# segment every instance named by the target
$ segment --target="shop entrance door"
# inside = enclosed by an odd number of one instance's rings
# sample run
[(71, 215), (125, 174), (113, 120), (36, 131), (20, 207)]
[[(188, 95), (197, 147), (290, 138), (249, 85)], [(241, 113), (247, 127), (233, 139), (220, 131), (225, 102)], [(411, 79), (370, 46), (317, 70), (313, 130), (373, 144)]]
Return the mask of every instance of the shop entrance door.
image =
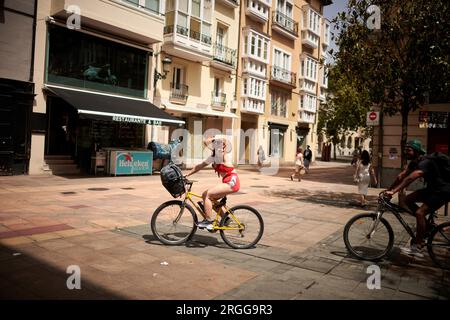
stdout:
[(77, 110), (60, 98), (56, 97), (48, 96), (47, 101), (48, 127), (46, 139), (46, 155), (62, 155), (74, 157), (76, 153), (76, 138), (77, 114)]

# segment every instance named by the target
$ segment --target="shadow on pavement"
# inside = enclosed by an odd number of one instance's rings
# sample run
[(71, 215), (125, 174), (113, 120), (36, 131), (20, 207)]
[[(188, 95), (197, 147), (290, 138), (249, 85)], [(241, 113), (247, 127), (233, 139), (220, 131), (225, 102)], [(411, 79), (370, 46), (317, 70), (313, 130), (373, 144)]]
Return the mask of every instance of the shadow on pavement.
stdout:
[(59, 261), (59, 268), (46, 261), (32, 254), (32, 248), (25, 253), (20, 248), (14, 248), (2, 245), (0, 248), (0, 299), (5, 300), (23, 300), (48, 299), (57, 300), (64, 299), (73, 300), (71, 299), (81, 300), (92, 299), (109, 300), (124, 299), (121, 296), (106, 289), (99, 284), (86, 280), (83, 276), (83, 268), (80, 266), (81, 274), (81, 289), (68, 289), (67, 284), (67, 280), (74, 273), (66, 273), (63, 269), (73, 264), (67, 260), (67, 266), (63, 267)]
[(334, 192), (318, 191), (312, 191), (304, 189), (300, 191), (284, 190), (266, 191), (265, 194), (269, 196), (282, 198), (286, 198), (318, 204), (320, 204), (342, 208), (355, 208), (367, 210), (373, 210), (377, 208), (377, 196), (368, 196), (367, 199), (370, 203), (362, 208), (359, 203), (357, 203), (355, 199), (357, 195), (353, 193)]
[[(182, 246), (188, 248), (206, 248), (210, 246), (223, 249), (229, 249), (231, 248), (213, 236), (209, 236), (203, 235), (196, 233), (193, 238), (186, 242), (177, 246)], [(146, 234), (142, 236), (146, 243), (154, 245), (158, 245), (167, 246), (159, 241), (154, 235)]]

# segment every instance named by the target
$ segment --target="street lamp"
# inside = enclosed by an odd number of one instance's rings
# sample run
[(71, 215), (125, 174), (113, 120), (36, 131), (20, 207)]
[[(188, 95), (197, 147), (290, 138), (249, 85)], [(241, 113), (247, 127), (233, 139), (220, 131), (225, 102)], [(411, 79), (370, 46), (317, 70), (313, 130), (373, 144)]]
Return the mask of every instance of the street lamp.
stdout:
[(162, 69), (163, 73), (159, 73), (155, 67), (154, 76), (154, 88), (156, 88), (156, 84), (158, 80), (162, 79), (166, 79), (167, 73), (169, 73), (169, 71), (167, 68), (172, 62), (171, 58), (169, 57), (165, 57), (162, 61), (163, 67)]

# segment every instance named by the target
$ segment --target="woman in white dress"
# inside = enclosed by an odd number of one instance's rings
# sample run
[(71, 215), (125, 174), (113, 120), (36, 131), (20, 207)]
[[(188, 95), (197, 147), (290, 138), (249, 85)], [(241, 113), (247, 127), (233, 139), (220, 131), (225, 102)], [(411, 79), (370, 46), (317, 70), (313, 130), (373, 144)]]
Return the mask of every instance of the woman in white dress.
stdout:
[(373, 178), (376, 185), (377, 183), (376, 175), (373, 168), (371, 165), (371, 161), (370, 156), (367, 150), (364, 150), (361, 154), (361, 160), (357, 162), (356, 169), (354, 175), (354, 179), (358, 186), (358, 192), (361, 197), (361, 206), (365, 206), (367, 203), (366, 197), (368, 193), (368, 188), (370, 184), (371, 180), (371, 175)]
[(304, 160), (303, 156), (302, 149), (300, 146), (297, 151), (296, 156), (294, 171), (291, 175), (290, 178), (292, 182), (296, 174), (298, 174), (298, 180), (300, 183), (301, 179), (301, 170), (304, 169)]

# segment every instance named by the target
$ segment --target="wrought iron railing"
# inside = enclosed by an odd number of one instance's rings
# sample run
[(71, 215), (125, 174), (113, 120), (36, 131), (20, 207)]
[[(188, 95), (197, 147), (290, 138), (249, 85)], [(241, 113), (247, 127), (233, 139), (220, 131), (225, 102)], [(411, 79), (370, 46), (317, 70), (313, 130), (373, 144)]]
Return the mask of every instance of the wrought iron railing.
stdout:
[(213, 51), (213, 59), (224, 63), (234, 67), (236, 63), (236, 50), (231, 49), (225, 46), (216, 43), (214, 46)]
[(226, 103), (226, 95), (227, 94), (223, 93), (212, 91), (211, 95), (212, 97), (212, 102), (211, 102), (213, 106), (220, 106), (225, 107)]
[(273, 12), (273, 22), (292, 34), (296, 36), (298, 36), (298, 26), (299, 26), (298, 22), (296, 22), (291, 18), (277, 10), (277, 11)]
[(174, 99), (179, 100), (186, 101), (188, 96), (188, 86), (180, 83), (172, 83), (170, 84), (171, 90), (170, 95), (170, 99)]
[(274, 80), (283, 82), (288, 84), (294, 87), (296, 87), (296, 73), (290, 71), (279, 67), (277, 66), (272, 66), (271, 79)]

